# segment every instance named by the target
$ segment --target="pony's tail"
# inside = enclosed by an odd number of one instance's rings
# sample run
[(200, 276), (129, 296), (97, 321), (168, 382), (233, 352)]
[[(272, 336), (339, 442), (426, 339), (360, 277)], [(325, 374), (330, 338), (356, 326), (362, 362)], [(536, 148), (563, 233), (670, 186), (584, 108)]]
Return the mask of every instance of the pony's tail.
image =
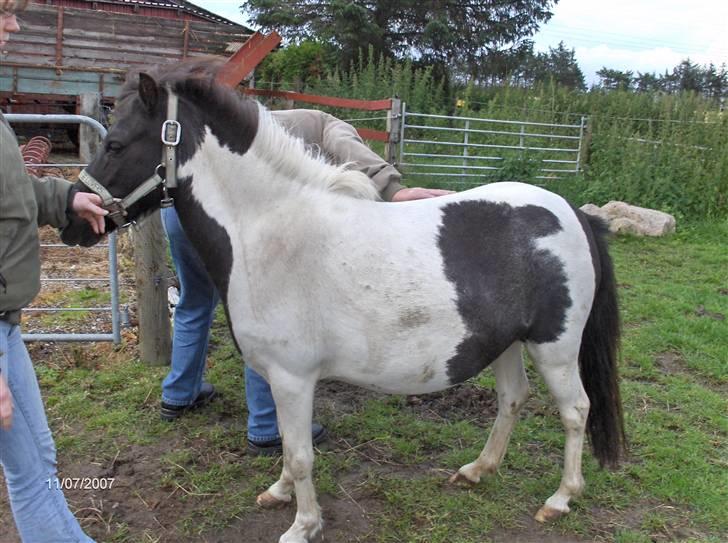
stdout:
[(594, 454), (601, 466), (617, 466), (626, 446), (623, 417), (618, 378), (618, 354), (620, 339), (620, 323), (616, 284), (612, 261), (608, 251), (608, 229), (606, 223), (597, 217), (585, 214), (592, 233), (587, 231), (587, 236), (591, 237), (593, 258), (597, 280), (597, 286), (594, 300), (589, 317), (584, 330), (579, 355), (579, 360), (582, 382), (591, 404), (587, 422), (587, 429)]

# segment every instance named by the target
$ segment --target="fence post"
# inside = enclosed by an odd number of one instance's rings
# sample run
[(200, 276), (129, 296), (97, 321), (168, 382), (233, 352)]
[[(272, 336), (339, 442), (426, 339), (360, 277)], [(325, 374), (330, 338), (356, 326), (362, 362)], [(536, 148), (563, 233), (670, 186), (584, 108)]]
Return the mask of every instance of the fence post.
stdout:
[(584, 145), (585, 139), (585, 135), (586, 117), (581, 115), (580, 122), (579, 140), (577, 152), (575, 172), (578, 173), (582, 166), (583, 154), (586, 149)]
[(391, 101), (391, 107), (388, 113), (387, 120), (387, 124), (386, 128), (388, 133), (388, 140), (385, 146), (385, 159), (389, 164), (397, 164), (397, 150), (400, 137), (400, 129), (402, 117), (402, 104), (400, 99), (395, 97)]
[(466, 177), (467, 169), (468, 146), (469, 142), (470, 120), (465, 120), (465, 126), (463, 142), (464, 143), (463, 150), (463, 168), (462, 172), (461, 182), (465, 183), (467, 181)]
[[(79, 128), (79, 156), (80, 162), (85, 163), (90, 162), (97, 152), (100, 141), (99, 133), (95, 130), (82, 124)], [(101, 95), (98, 93), (84, 93), (79, 96), (79, 114), (96, 120), (101, 122)]]
[(142, 222), (134, 231), (134, 248), (135, 278), (137, 297), (138, 325), (140, 358), (150, 365), (165, 365), (170, 363), (171, 351), (171, 330), (167, 294), (167, 278), (169, 274), (166, 263), (166, 241), (161, 222), (161, 213), (157, 211)]

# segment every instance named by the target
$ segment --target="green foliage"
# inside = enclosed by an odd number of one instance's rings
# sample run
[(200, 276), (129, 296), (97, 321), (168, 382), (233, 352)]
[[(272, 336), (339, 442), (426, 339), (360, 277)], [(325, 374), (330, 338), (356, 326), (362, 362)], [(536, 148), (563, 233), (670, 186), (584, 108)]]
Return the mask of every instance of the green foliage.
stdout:
[(577, 124), (583, 115), (588, 120), (585, 143), (582, 153), (584, 172), (581, 177), (550, 182), (548, 188), (564, 194), (580, 205), (589, 201), (601, 205), (610, 200), (623, 200), (632, 204), (663, 210), (677, 215), (678, 219), (728, 218), (728, 116), (718, 110), (713, 102), (695, 93), (665, 94), (594, 90), (587, 92), (574, 91), (550, 82), (527, 88), (509, 86), (481, 87), (471, 84), (454, 92), (464, 105), (456, 114), (465, 116), (553, 123)]
[(334, 44), (340, 52), (340, 67), (345, 69), (352, 60), (356, 60), (362, 45), (369, 44), (378, 55), (401, 59), (412, 56), (418, 61), (457, 69), (472, 75), (480, 74), (484, 59), (493, 53), (521, 43), (538, 29), (539, 24), (548, 20), (555, 0), (516, 0), (505, 3), (499, 0), (472, 2), (465, 6), (459, 1), (422, 2), (415, 0), (388, 1), (336, 0), (325, 2), (314, 0), (289, 1), (283, 0), (244, 0), (241, 9), (251, 15), (255, 24), (265, 29), (275, 29), (294, 41), (313, 39)]
[(329, 45), (312, 40), (305, 40), (299, 44), (280, 49), (270, 54), (257, 69), (257, 78), (263, 81), (263, 86), (273, 87), (284, 81), (297, 91), (303, 90), (309, 81), (320, 78), (334, 69), (336, 62), (335, 53)]
[(653, 73), (639, 73), (635, 76), (633, 72), (611, 69), (604, 67), (596, 73), (600, 78), (599, 88), (610, 90), (634, 90), (638, 92), (649, 92), (660, 91), (670, 93), (678, 93), (687, 91), (701, 94), (716, 101), (725, 96), (728, 91), (728, 70), (724, 64), (719, 68), (712, 64), (704, 66), (693, 63), (689, 58), (681, 61), (671, 72), (667, 71), (661, 75)]
[[(364, 99), (380, 99), (396, 95), (405, 102), (408, 112), (577, 125), (584, 116), (588, 121), (582, 153), (583, 174), (549, 182), (547, 187), (563, 194), (579, 205), (589, 202), (601, 205), (610, 200), (623, 200), (635, 205), (659, 209), (689, 220), (728, 217), (728, 116), (718, 110), (713, 101), (693, 92), (674, 94), (597, 89), (585, 92), (563, 86), (552, 78), (526, 87), (510, 85), (483, 87), (473, 81), (455, 88), (448, 87), (445, 80), (436, 78), (432, 67), (416, 67), (412, 61), (397, 62), (375, 51), (373, 45), (344, 71), (335, 67), (328, 46), (315, 42), (306, 42), (276, 52), (264, 66), (263, 79), (273, 80), (279, 88), (299, 90), (315, 94)], [(503, 153), (501, 163), (491, 162), (502, 170), (476, 179), (478, 184), (498, 180), (517, 180), (543, 183), (538, 177), (537, 159), (564, 157), (524, 155), (519, 149)], [(385, 129), (384, 115), (330, 108), (329, 112), (360, 127)], [(513, 145), (507, 136), (472, 134), (470, 143)], [(564, 74), (569, 74), (569, 49), (551, 50), (549, 62), (563, 64)], [(444, 185), (442, 180), (415, 178), (410, 182), (422, 185), (467, 187), (468, 183), (459, 184), (450, 178), (450, 185)], [(436, 146), (417, 151), (452, 155), (452, 147)], [(464, 128), (448, 121), (435, 119), (429, 122), (434, 126)], [(451, 159), (451, 165), (462, 165), (462, 160)]]

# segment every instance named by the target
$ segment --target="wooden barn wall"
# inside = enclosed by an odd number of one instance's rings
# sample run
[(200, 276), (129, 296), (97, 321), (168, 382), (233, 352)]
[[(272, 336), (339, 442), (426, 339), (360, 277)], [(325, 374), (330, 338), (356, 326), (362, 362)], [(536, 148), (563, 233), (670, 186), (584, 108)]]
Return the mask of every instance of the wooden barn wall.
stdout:
[[(23, 31), (14, 37), (0, 63), (0, 92), (70, 95), (75, 95), (81, 92), (101, 92), (107, 96), (115, 96), (121, 77), (129, 68), (175, 62), (183, 58), (209, 55), (230, 57), (248, 37), (239, 27), (207, 22), (174, 20), (81, 9), (63, 8), (61, 40), (58, 35), (59, 10), (51, 6), (34, 5), (22, 15)], [(190, 35), (185, 40), (185, 30), (188, 26)]]

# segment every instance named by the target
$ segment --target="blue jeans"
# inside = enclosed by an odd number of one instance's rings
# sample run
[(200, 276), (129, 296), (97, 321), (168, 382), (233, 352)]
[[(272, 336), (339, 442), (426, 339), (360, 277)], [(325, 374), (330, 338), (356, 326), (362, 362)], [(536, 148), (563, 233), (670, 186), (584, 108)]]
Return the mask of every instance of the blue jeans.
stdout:
[[(162, 401), (172, 405), (187, 405), (194, 401), (200, 391), (203, 380), (211, 326), (219, 296), (196, 251), (185, 234), (174, 208), (164, 208), (162, 212), (163, 223), (169, 240), (171, 253), (180, 285), (180, 298), (175, 310), (171, 368), (162, 385)], [(245, 374), (246, 397), (248, 409), (248, 439), (254, 442), (265, 442), (279, 437), (275, 405), (270, 387), (264, 378), (246, 366)]]
[(13, 397), (13, 410), (12, 425), (9, 430), (0, 430), (0, 461), (7, 484), (11, 507), (17, 528), (22, 540), (29, 543), (93, 543), (92, 539), (85, 535), (78, 522), (69, 509), (56, 475), (56, 450), (47, 421), (35, 373), (28, 353), (22, 340), (19, 326), (0, 320), (0, 378), (5, 379)]

